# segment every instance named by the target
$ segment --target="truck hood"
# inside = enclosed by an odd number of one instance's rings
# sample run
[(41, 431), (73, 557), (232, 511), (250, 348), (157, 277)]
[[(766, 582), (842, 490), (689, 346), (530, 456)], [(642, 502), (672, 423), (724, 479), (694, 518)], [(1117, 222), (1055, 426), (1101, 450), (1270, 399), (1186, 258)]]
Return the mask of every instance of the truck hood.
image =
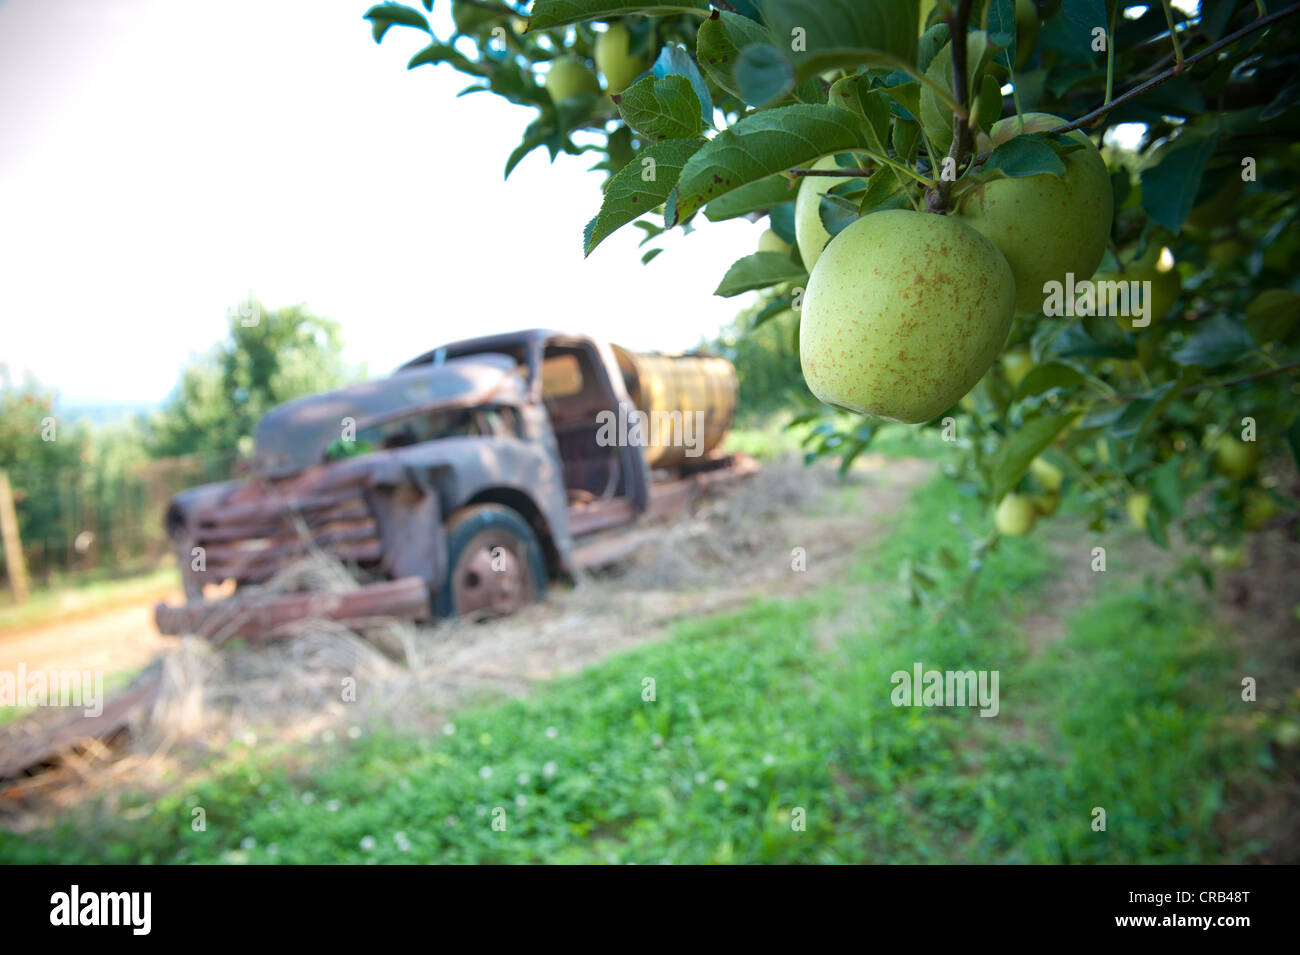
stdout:
[(334, 391), (300, 398), (279, 405), (264, 416), (255, 429), (253, 471), (261, 477), (280, 477), (298, 472), (322, 462), (329, 444), (342, 436), (345, 420), (351, 418), (357, 429), (397, 416), (421, 410), (457, 406), (473, 406), (486, 403), (520, 405), (526, 398), (525, 386), (516, 361), (505, 355), (486, 353), (447, 361), (442, 364), (404, 368), (389, 377), (354, 385)]

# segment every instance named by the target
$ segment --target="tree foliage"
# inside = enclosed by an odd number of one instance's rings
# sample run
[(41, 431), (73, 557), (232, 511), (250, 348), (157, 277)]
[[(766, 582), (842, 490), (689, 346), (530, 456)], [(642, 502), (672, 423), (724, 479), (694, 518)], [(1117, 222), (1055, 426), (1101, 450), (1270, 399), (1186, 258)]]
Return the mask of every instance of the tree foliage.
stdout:
[(228, 319), (228, 339), (182, 368), (176, 391), (148, 423), (146, 441), (153, 456), (171, 456), (197, 453), (231, 457), (245, 448), (259, 419), (273, 407), (289, 399), (341, 386), (350, 377), (342, 361), (340, 329), (334, 321), (313, 315), (298, 305), (270, 312), (256, 306), (243, 312), (233, 309)]
[[(839, 166), (817, 212), (832, 237), (862, 216), (897, 207), (947, 214), (958, 196), (997, 179), (1062, 175), (1076, 128), (1103, 150), (1116, 210), (1100, 274), (1153, 279), (1158, 314), (1143, 328), (1109, 316), (1018, 315), (1001, 357), (967, 397), (928, 424), (954, 443), (948, 471), (995, 504), (1010, 493), (1046, 498), (1077, 489), (1097, 528), (1130, 519), (1163, 545), (1175, 526), (1197, 544), (1228, 543), (1296, 505), (1291, 457), (1300, 455), (1296, 370), (1300, 360), (1299, 198), (1298, 9), (1240, 0), (1202, 0), (1192, 16), (1169, 3), (1126, 4), (1117, 0), (696, 0), (534, 0), (531, 6), (459, 0), (456, 35), (439, 39), (425, 21), (385, 4), (367, 13), (430, 35), (409, 67), (443, 62), (473, 78), (467, 91), (488, 91), (538, 111), (504, 166), (506, 175), (531, 150), (594, 155), (608, 177), (582, 240), (585, 254), (618, 228), (634, 222), (650, 240), (667, 229), (738, 217), (761, 220), (792, 245), (795, 191), (817, 161), (834, 154)], [(595, 38), (611, 22), (623, 25), (643, 74), (618, 95), (579, 92), (557, 102), (547, 90), (546, 71), (559, 58), (594, 67)], [(760, 290), (759, 319), (795, 310), (808, 272), (796, 249), (748, 255), (721, 277), (718, 295)], [(870, 444), (875, 423), (824, 407), (821, 452), (854, 455)], [(997, 119), (1046, 112), (1065, 122), (996, 145), (985, 137)]]

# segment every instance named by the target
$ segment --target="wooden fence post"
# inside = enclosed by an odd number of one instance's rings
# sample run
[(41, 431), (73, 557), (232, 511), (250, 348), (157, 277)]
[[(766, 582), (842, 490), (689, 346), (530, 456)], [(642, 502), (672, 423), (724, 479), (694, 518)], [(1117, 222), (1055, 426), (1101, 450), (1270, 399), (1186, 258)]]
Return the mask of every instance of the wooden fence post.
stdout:
[(16, 605), (24, 603), (28, 595), (28, 580), (12, 493), (7, 472), (0, 468), (0, 540), (3, 544), (10, 588)]

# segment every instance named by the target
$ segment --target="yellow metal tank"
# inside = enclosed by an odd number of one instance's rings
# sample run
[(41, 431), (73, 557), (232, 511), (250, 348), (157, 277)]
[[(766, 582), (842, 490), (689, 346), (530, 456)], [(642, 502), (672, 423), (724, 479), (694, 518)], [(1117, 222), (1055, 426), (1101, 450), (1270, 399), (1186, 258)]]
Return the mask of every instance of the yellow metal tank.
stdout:
[(640, 353), (612, 346), (633, 405), (650, 416), (650, 444), (644, 449), (650, 468), (690, 468), (719, 445), (732, 426), (736, 407), (737, 385), (734, 367), (725, 359), (707, 356)]

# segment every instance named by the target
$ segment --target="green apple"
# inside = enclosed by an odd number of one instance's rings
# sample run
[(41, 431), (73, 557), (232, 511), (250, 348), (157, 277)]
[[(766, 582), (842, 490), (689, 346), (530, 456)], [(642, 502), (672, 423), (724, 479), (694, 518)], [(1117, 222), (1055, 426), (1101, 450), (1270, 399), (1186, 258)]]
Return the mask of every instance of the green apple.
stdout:
[(1060, 500), (1060, 495), (1056, 492), (1033, 495), (1031, 499), (1038, 514), (1045, 517), (1050, 516), (1055, 513), (1059, 506)]
[(543, 82), (553, 101), (557, 103), (581, 94), (597, 94), (601, 93), (598, 78), (585, 63), (575, 57), (565, 57), (554, 61), (545, 76)]
[(593, 56), (597, 69), (605, 78), (607, 92), (613, 94), (621, 93), (628, 86), (645, 70), (644, 60), (630, 55), (630, 34), (622, 23), (614, 23), (596, 37)]
[(757, 251), (762, 252), (776, 252), (788, 256), (792, 249), (789, 243), (785, 242), (775, 231), (769, 228), (760, 235)]
[(814, 394), (829, 405), (890, 420), (912, 423), (928, 421), (957, 403), (992, 365), (1007, 336), (1012, 319), (1014, 284), (1006, 260), (986, 238), (954, 217), (903, 210), (886, 210), (866, 216), (851, 224), (828, 243), (809, 278), (801, 310), (800, 355), (804, 378)]
[[(1000, 178), (974, 185), (959, 197), (955, 213), (993, 242), (1009, 261), (1016, 284), (1016, 314), (1038, 314), (1043, 307), (1045, 282), (1065, 282), (1066, 273), (1072, 273), (1076, 282), (1091, 277), (1103, 258), (1112, 222), (1113, 194), (1106, 166), (1095, 146), (1086, 135), (1077, 130), (1067, 134), (1082, 146), (1062, 157), (1067, 172), (1064, 180), (1048, 174), (1017, 178)], [(996, 147), (1020, 134), (1019, 119), (1012, 117), (997, 122), (991, 129), (990, 145)], [(1047, 130), (1065, 122), (1056, 116), (1029, 112), (1024, 117), (1024, 133)]]
[(1237, 201), (1244, 189), (1244, 181), (1238, 176), (1234, 175), (1210, 198), (1193, 208), (1185, 220), (1185, 225), (1196, 230), (1208, 230), (1225, 221), (1233, 214)]
[(1146, 316), (1148, 323), (1142, 326), (1134, 326), (1135, 315), (1116, 315), (1115, 320), (1125, 331), (1138, 332), (1150, 329), (1171, 310), (1181, 294), (1181, 280), (1172, 254), (1169, 249), (1156, 243), (1151, 243), (1142, 258), (1132, 263), (1120, 273), (1099, 272), (1091, 280), (1096, 283), (1111, 281), (1141, 282), (1150, 281), (1149, 301), (1143, 304), (1148, 308)]
[(1208, 259), (1211, 264), (1219, 266), (1238, 264), (1250, 254), (1250, 246), (1238, 238), (1232, 238), (1213, 243), (1208, 250)]
[(1037, 457), (1030, 463), (1030, 470), (1041, 486), (1049, 493), (1059, 492), (1063, 481), (1063, 472), (1053, 464), (1041, 457)]
[(500, 13), (458, 0), (452, 0), (451, 11), (457, 32), (463, 34), (472, 34), (480, 27), (505, 15), (504, 11)]
[(1010, 349), (1002, 355), (1001, 360), (1004, 373), (1013, 390), (1018, 388), (1021, 382), (1033, 367), (1034, 363), (1028, 349), (1022, 348)]
[(1150, 493), (1138, 492), (1129, 496), (1126, 506), (1131, 523), (1140, 530), (1145, 530), (1147, 525), (1147, 519), (1151, 501)]
[(1247, 562), (1246, 556), (1243, 548), (1239, 546), (1214, 545), (1210, 551), (1210, 560), (1215, 566), (1225, 569), (1240, 569), (1246, 566)]
[(995, 513), (995, 525), (1000, 534), (1017, 537), (1027, 535), (1034, 525), (1038, 512), (1033, 501), (1030, 497), (1014, 493), (1007, 493), (999, 504)]
[(1270, 494), (1259, 488), (1248, 488), (1243, 495), (1243, 523), (1246, 529), (1252, 531), (1257, 531), (1266, 526), (1279, 510), (1278, 506)]
[[(819, 210), (821, 198), (832, 188), (845, 181), (841, 178), (822, 176), (805, 176), (799, 186), (795, 202), (795, 229), (796, 241), (804, 267), (811, 272), (818, 259), (831, 237), (822, 223)], [(833, 154), (820, 159), (809, 168), (816, 170), (839, 168)]]
[(1257, 445), (1253, 442), (1242, 442), (1227, 434), (1222, 434), (1215, 439), (1213, 445), (1214, 456), (1213, 465), (1215, 471), (1234, 480), (1240, 481), (1250, 476), (1257, 468), (1260, 456)]

